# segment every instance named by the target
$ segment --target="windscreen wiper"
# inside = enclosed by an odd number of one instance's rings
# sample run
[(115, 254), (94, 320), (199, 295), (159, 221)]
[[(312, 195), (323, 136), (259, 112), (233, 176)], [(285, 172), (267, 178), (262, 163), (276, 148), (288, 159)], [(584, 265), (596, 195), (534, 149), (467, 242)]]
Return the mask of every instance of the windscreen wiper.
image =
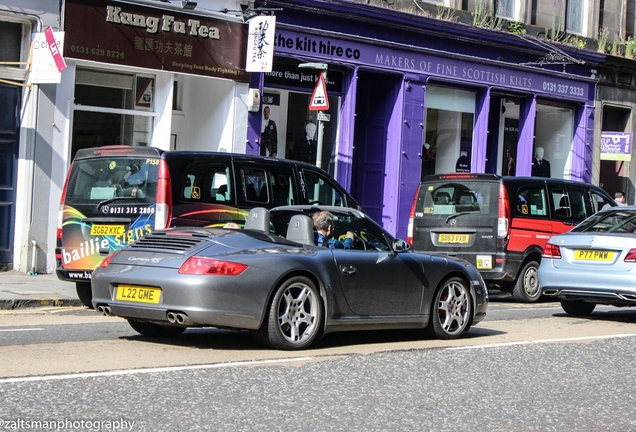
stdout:
[(115, 197), (108, 199), (102, 201), (97, 204), (97, 210), (99, 211), (105, 205), (115, 201), (120, 200), (135, 199), (138, 197), (134, 196), (123, 196), (121, 197)]
[(450, 220), (459, 216), (466, 215), (471, 213), (473, 212), (461, 212), (453, 214), (452, 214), (447, 217), (445, 222), (448, 223)]

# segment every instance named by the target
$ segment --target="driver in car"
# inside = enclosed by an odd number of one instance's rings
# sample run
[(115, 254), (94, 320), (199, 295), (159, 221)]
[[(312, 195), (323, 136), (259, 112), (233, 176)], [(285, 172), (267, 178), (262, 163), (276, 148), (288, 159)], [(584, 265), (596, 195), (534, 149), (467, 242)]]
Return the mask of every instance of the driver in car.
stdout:
[(347, 231), (345, 241), (341, 241), (334, 238), (329, 238), (333, 235), (334, 229), (334, 218), (333, 214), (327, 211), (321, 211), (313, 214), (312, 218), (312, 222), (315, 230), (314, 235), (316, 245), (331, 248), (352, 249), (354, 244), (354, 233), (350, 231)]

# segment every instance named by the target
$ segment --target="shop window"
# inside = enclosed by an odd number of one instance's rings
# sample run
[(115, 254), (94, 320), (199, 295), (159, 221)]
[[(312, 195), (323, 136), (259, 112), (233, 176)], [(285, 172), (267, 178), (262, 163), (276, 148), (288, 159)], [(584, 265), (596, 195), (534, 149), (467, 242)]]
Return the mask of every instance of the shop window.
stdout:
[(338, 140), (337, 136), (339, 117), (340, 96), (328, 95), (330, 109), (326, 112), (309, 110), (311, 93), (277, 90), (264, 91), (262, 106), (269, 108), (269, 120), (262, 119), (263, 129), (271, 121), (275, 122), (277, 137), (277, 157), (295, 160), (312, 164), (320, 167), (335, 177)]
[(496, 4), (497, 11), (497, 16), (503, 18), (513, 20), (517, 20), (517, 0), (498, 0)]
[(76, 72), (72, 141), (72, 156), (82, 148), (121, 144), (137, 146), (150, 146), (154, 113), (154, 76), (116, 73), (107, 71), (78, 68)]
[(631, 111), (630, 109), (626, 108), (607, 106), (603, 106), (602, 115), (602, 131), (607, 131), (622, 132), (626, 131), (627, 126)]
[(585, 36), (586, 34), (585, 28), (587, 23), (586, 17), (588, 4), (587, 0), (567, 0), (566, 9), (566, 32)]
[(0, 62), (14, 62), (21, 61), (20, 54), (20, 50), (22, 43), (22, 25), (18, 23), (7, 22), (5, 21), (0, 21), (0, 40), (3, 42), (0, 45)]
[(571, 165), (574, 119), (574, 110), (570, 108), (537, 103), (536, 119), (535, 124), (534, 155), (536, 155), (540, 147), (543, 150), (542, 159), (550, 164), (550, 176), (556, 178), (571, 179)]
[(475, 92), (432, 86), (427, 86), (426, 95), (425, 125), (426, 123), (422, 152), (422, 176), (429, 174), (458, 171), (470, 172), (471, 166), (475, 105)]
[(504, 98), (501, 102), (501, 118), (499, 135), (500, 143), (498, 149), (501, 149), (498, 153), (500, 170), (498, 173), (505, 176), (515, 176), (517, 172), (518, 140), (519, 140), (519, 113), (521, 101), (519, 98)]

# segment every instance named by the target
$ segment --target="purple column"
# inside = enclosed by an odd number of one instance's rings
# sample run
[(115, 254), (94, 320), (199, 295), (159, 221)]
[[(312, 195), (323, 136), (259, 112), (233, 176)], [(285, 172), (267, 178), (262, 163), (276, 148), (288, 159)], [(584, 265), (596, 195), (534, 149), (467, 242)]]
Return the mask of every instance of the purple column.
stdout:
[(534, 138), (534, 133), (537, 105), (536, 96), (532, 95), (521, 104), (519, 118), (519, 132), (516, 167), (516, 176), (530, 176), (533, 156)]
[(351, 182), (355, 116), (358, 68), (357, 67), (345, 76), (342, 103), (340, 111), (340, 124), (338, 141), (337, 170), (336, 180), (348, 191), (351, 191)]
[(571, 180), (590, 182), (591, 178), (593, 155), (594, 121), (594, 108), (587, 105), (577, 109), (575, 120), (575, 128), (572, 146), (571, 171)]
[(471, 172), (478, 173), (484, 173), (486, 165), (486, 156), (488, 137), (489, 109), (490, 107), (490, 86), (484, 90), (478, 93), (474, 131), (473, 135), (474, 139), (472, 149)]
[[(397, 174), (398, 182), (398, 200), (396, 232), (396, 237), (405, 239), (407, 234), (408, 219), (414, 195), (421, 179), (424, 118), (425, 87), (426, 77), (408, 76), (404, 85), (403, 100), (404, 121), (402, 125), (402, 147), (400, 163)], [(396, 174), (388, 173), (389, 177)]]

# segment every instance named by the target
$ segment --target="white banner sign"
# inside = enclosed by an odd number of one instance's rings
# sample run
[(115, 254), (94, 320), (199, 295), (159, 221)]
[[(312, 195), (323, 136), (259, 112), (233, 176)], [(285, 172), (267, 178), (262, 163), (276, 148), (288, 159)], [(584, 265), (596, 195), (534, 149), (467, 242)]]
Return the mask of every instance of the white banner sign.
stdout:
[[(33, 43), (32, 66), (28, 79), (28, 84), (60, 83), (61, 79), (61, 73), (51, 52), (48, 45), (46, 36), (43, 31), (42, 33), (34, 33), (32, 43)], [(64, 32), (53, 32), (59, 54), (62, 53), (64, 38)]]
[(275, 16), (257, 16), (249, 20), (249, 30), (247, 47), (246, 68), (246, 72), (271, 72), (273, 64), (274, 43), (275, 29)]

